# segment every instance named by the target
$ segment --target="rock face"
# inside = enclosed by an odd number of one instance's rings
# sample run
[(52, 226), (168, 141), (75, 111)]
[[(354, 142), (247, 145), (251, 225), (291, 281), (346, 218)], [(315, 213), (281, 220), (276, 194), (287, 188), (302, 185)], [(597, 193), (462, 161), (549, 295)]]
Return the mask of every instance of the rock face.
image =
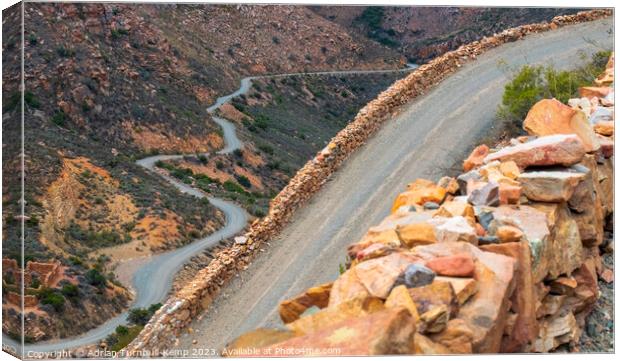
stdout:
[(559, 134), (576, 134), (582, 141), (587, 152), (592, 152), (599, 149), (600, 145), (588, 120), (583, 112), (572, 108), (555, 99), (543, 99), (534, 105), (528, 113), (523, 123), (523, 127), (530, 135), (541, 136)]
[(536, 139), (532, 141), (505, 148), (490, 154), (484, 159), (485, 163), (497, 160), (504, 161), (513, 161), (522, 169), (532, 166), (546, 166), (561, 165), (568, 166), (578, 163), (583, 157), (586, 151), (582, 141), (575, 135), (548, 135)]

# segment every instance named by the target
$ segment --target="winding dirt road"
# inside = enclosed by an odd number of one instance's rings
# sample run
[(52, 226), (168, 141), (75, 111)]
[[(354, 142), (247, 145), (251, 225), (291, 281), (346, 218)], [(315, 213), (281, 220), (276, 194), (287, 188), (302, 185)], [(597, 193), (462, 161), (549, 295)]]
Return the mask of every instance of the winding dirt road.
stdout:
[[(152, 304), (163, 302), (172, 286), (174, 277), (184, 264), (203, 250), (217, 245), (221, 240), (232, 237), (244, 229), (248, 220), (247, 212), (235, 203), (214, 197), (208, 197), (201, 191), (162, 173), (155, 170), (155, 162), (162, 160), (182, 159), (183, 154), (176, 155), (157, 155), (138, 160), (137, 164), (161, 176), (180, 191), (201, 198), (207, 197), (211, 204), (223, 212), (226, 222), (224, 226), (209, 236), (199, 239), (183, 247), (139, 260), (131, 260), (138, 266), (125, 264), (120, 267), (127, 267), (126, 273), (131, 274), (132, 286), (136, 298), (130, 307), (147, 307)], [(336, 75), (405, 72), (415, 69), (416, 65), (408, 64), (406, 68), (389, 70), (358, 70), (293, 73), (247, 77), (242, 79), (239, 88), (232, 93), (218, 98), (214, 104), (207, 109), (215, 122), (223, 128), (225, 147), (218, 154), (228, 154), (243, 147), (242, 141), (237, 137), (235, 126), (232, 122), (215, 115), (215, 111), (221, 106), (235, 97), (246, 93), (250, 90), (253, 80), (261, 78), (274, 78), (304, 75)], [(72, 349), (97, 343), (115, 331), (116, 327), (127, 323), (128, 312), (123, 312), (95, 328), (75, 337), (51, 340), (25, 345), (21, 354), (48, 353)], [(3, 334), (2, 345), (17, 354), (22, 348), (20, 342)]]
[(312, 200), (295, 214), (292, 221), (277, 239), (262, 248), (264, 253), (257, 257), (250, 267), (226, 286), (207, 312), (191, 324), (192, 332), (182, 335), (176, 349), (219, 349), (241, 333), (260, 327), (281, 327), (276, 307), (280, 301), (293, 296), (314, 285), (335, 279), (338, 275), (338, 264), (344, 262), (346, 246), (360, 239), (369, 227), (376, 224), (388, 213), (392, 201), (408, 182), (420, 177), (436, 180), (456, 161), (462, 159), (480, 137), (493, 127), (494, 117), (507, 77), (499, 63), (514, 67), (526, 64), (552, 64), (561, 69), (572, 68), (582, 63), (579, 52), (589, 55), (599, 50), (613, 49), (613, 18), (569, 26), (557, 30), (529, 36), (517, 42), (505, 44), (482, 55), (475, 61), (467, 64), (427, 94), (404, 107), (400, 114), (388, 121), (378, 133), (353, 155)]

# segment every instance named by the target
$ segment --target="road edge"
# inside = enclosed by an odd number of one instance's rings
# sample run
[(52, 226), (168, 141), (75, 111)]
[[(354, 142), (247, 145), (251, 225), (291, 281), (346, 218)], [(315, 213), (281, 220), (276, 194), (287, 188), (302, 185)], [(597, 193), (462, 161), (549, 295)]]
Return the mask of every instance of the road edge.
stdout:
[(597, 20), (614, 15), (612, 9), (598, 9), (554, 18), (549, 22), (522, 25), (462, 46), (455, 50), (448, 52), (411, 72), (408, 76), (396, 82), (374, 100), (361, 109), (352, 122), (338, 133), (327, 146), (296, 173), (289, 183), (271, 202), (268, 216), (253, 222), (242, 240), (231, 247), (218, 253), (211, 263), (197, 274), (193, 280), (166, 301), (139, 335), (121, 352), (121, 356), (165, 356), (165, 350), (174, 344), (179, 333), (200, 313), (207, 309), (220, 290), (231, 277), (248, 264), (260, 244), (276, 236), (290, 220), (294, 212), (311, 198), (350, 155), (365, 143), (398, 108), (430, 90), (456, 71), (464, 64), (474, 60), (481, 54), (506, 43), (517, 41), (528, 35), (553, 30), (564, 26)]

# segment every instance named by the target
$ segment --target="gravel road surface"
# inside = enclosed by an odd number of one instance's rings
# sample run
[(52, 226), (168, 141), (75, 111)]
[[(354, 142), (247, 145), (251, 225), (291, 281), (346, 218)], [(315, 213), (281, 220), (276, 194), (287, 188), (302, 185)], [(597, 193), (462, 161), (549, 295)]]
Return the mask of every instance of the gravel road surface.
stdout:
[(182, 335), (176, 347), (186, 349), (221, 349), (225, 344), (244, 332), (260, 327), (281, 327), (276, 307), (280, 301), (293, 296), (314, 285), (333, 280), (338, 276), (338, 264), (344, 262), (346, 246), (360, 239), (369, 227), (376, 224), (388, 214), (393, 199), (410, 182), (419, 177), (438, 180), (455, 161), (463, 159), (476, 141), (492, 127), (495, 113), (508, 77), (499, 64), (515, 67), (525, 64), (553, 64), (559, 68), (568, 69), (581, 64), (580, 51), (589, 54), (613, 47), (613, 18), (569, 26), (553, 31), (529, 36), (522, 40), (501, 46), (482, 55), (475, 61), (466, 65), (427, 94), (404, 107), (401, 113), (391, 120), (363, 147), (354, 154), (311, 201), (298, 211), (279, 237), (263, 248), (264, 252), (255, 259), (251, 266), (226, 286), (207, 312), (193, 322), (190, 331)]

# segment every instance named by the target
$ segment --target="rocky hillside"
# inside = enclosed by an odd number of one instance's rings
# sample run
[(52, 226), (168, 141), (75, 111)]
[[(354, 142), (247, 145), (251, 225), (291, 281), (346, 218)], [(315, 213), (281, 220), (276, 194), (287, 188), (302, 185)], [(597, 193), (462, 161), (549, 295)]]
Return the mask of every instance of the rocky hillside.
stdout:
[(528, 135), (513, 139), (492, 149), (483, 144), (477, 147), (463, 163), (463, 173), (456, 178), (444, 177), (437, 182), (421, 179), (414, 180), (394, 201), (390, 214), (346, 250), (350, 259), (335, 282), (315, 286), (293, 298), (279, 303), (279, 313), (286, 329), (259, 329), (242, 335), (222, 350), (223, 355), (246, 356), (268, 355), (273, 350), (310, 350), (303, 355), (325, 356), (406, 354), (452, 354), (518, 352), (548, 352), (563, 344), (575, 352), (586, 321), (599, 296), (598, 276), (610, 283), (610, 271), (604, 268), (601, 253), (610, 251), (603, 234), (613, 228), (614, 81), (612, 56), (604, 72), (596, 80), (594, 86), (579, 88), (579, 96), (564, 104), (555, 99), (543, 99), (533, 105), (522, 124)]
[[(56, 258), (72, 270), (83, 297), (74, 304), (86, 308), (60, 316), (42, 304), (47, 294), (38, 295), (33, 306), (37, 319), (29, 323), (37, 328), (31, 332), (33, 339), (76, 334), (105, 320), (97, 317), (71, 317), (95, 311), (86, 300), (94, 299), (95, 304), (115, 304), (108, 310), (110, 315), (122, 309), (128, 298), (122, 287), (112, 287), (115, 277), (111, 271), (117, 262), (175, 247), (212, 232), (222, 225), (223, 217), (213, 206), (180, 193), (159, 177), (150, 174), (134, 164), (135, 160), (151, 153), (191, 153), (217, 150), (223, 146), (221, 132), (205, 110), (217, 97), (234, 90), (243, 75), (309, 70), (397, 68), (404, 61), (397, 52), (368, 40), (350, 35), (339, 26), (302, 7), (157, 5), (69, 4), (28, 3), (25, 7), (25, 145), (26, 189), (25, 256), (20, 252), (20, 136), (21, 132), (19, 83), (20, 75), (20, 6), (4, 11), (3, 36), (3, 204), (3, 252), (6, 259), (47, 261)], [(84, 275), (95, 268), (105, 276), (109, 291), (103, 292), (88, 286)], [(69, 307), (68, 298), (59, 285), (49, 297)], [(5, 324), (7, 331), (13, 331), (18, 324)], [(105, 303), (109, 294), (119, 301)]]
[(376, 6), (372, 7), (356, 6), (335, 7), (329, 6), (313, 6), (312, 10), (352, 31), (364, 34), (370, 39), (385, 45), (400, 52), (411, 62), (420, 64), (459, 46), (514, 26), (550, 20), (555, 16), (576, 13), (579, 9), (555, 8), (525, 8), (451, 7), (404, 7)]

